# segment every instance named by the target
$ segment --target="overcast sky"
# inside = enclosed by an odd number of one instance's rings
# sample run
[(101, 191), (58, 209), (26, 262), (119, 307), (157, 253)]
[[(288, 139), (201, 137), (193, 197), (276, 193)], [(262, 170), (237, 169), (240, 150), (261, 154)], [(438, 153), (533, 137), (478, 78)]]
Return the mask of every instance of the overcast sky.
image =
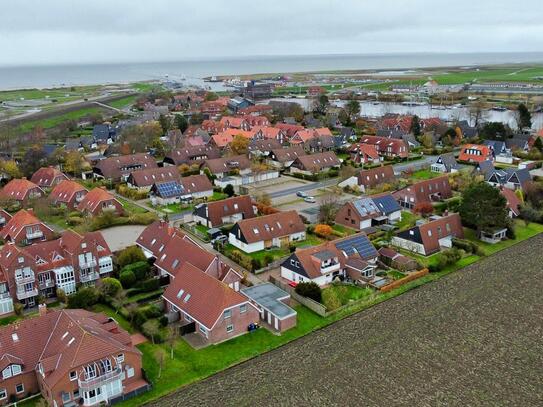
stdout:
[(157, 61), (261, 55), (290, 55), (343, 53), (474, 52), (543, 51), (543, 6), (540, 0), (446, 0), (338, 0), (334, 1), (318, 0), (198, 0), (192, 1), (176, 0), (0, 0), (0, 65)]

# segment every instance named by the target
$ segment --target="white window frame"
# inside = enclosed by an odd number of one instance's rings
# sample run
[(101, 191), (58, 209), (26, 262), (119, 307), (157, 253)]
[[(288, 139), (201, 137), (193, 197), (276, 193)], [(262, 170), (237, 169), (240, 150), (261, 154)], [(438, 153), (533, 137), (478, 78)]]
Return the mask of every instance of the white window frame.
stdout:
[(234, 325), (232, 324), (228, 324), (226, 327), (226, 332), (228, 333), (232, 333), (234, 330)]
[[(24, 393), (25, 390), (24, 383), (20, 383), (15, 386), (16, 393), (19, 394)], [(17, 390), (20, 385), (22, 389), (20, 390), (21, 391)]]
[(76, 371), (71, 371), (69, 374), (70, 381), (74, 381), (78, 379), (77, 378), (78, 376)]

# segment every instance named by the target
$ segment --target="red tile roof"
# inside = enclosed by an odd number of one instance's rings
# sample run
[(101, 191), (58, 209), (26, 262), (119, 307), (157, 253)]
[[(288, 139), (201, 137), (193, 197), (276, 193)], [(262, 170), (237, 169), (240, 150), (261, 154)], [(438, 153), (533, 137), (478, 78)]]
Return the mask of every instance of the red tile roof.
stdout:
[(470, 162), (468, 161), (480, 162), (485, 161), (492, 158), (492, 153), (489, 147), (484, 145), (468, 144), (462, 146), (462, 149), (457, 160), (462, 161)]
[(28, 199), (31, 191), (35, 191), (40, 193), (40, 197), (44, 195), (44, 191), (40, 187), (34, 183), (26, 179), (13, 179), (9, 182), (8, 182), (0, 192), (0, 198), (7, 199), (11, 199), (20, 201)]
[(167, 167), (152, 168), (141, 170), (133, 171), (130, 175), (127, 181), (133, 185), (139, 187), (145, 187), (152, 186), (155, 182), (178, 181), (180, 178), (180, 174), (176, 167), (172, 166), (165, 166)]
[(17, 236), (25, 230), (26, 226), (41, 224), (46, 229), (53, 230), (47, 226), (39, 219), (35, 216), (31, 210), (20, 209), (16, 214), (15, 213), (12, 217), (2, 230), (0, 232), (0, 238), (4, 239), (8, 236), (10, 236), (12, 241), (15, 241)]
[(69, 180), (64, 180), (55, 186), (51, 192), (48, 198), (51, 202), (56, 203), (66, 203), (71, 201), (73, 196), (78, 192), (84, 191), (87, 192), (86, 188), (77, 182)]
[(249, 304), (247, 299), (220, 281), (208, 275), (192, 265), (185, 262), (179, 269), (176, 276), (164, 292), (164, 298), (210, 330), (212, 329), (225, 310), (245, 303)]
[(515, 216), (519, 216), (522, 203), (521, 201), (513, 190), (506, 188), (501, 188), (501, 193), (506, 199), (507, 203), (507, 207), (510, 211), (511, 210), (514, 215)]
[[(293, 210), (291, 211), (279, 212), (272, 214), (238, 221), (230, 233), (234, 235), (238, 240), (242, 240), (249, 244), (262, 241), (266, 241), (291, 235), (297, 233), (305, 232), (305, 226), (297, 212)], [(238, 237), (238, 228), (240, 234)]]
[[(99, 204), (105, 201), (113, 200), (118, 201), (115, 197), (106, 190), (102, 188), (97, 187), (88, 192), (78, 206), (78, 210), (83, 212), (84, 211), (94, 212)], [(120, 202), (118, 203), (122, 206)]]
[(205, 272), (216, 259), (214, 255), (201, 247), (185, 236), (174, 234), (166, 243), (162, 252), (157, 258), (155, 265), (169, 274), (176, 277), (179, 270), (183, 264), (188, 263)]
[(31, 180), (33, 182), (41, 187), (49, 187), (53, 186), (54, 182), (58, 183), (57, 178), (68, 180), (67, 176), (59, 170), (53, 167), (43, 167), (38, 170), (32, 175)]

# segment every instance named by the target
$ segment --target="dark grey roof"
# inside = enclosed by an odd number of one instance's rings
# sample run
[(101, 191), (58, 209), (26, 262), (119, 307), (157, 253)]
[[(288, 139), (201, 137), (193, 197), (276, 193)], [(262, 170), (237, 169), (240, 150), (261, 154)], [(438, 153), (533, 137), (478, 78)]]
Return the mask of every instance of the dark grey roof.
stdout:
[(403, 134), (401, 138), (404, 142), (413, 147), (419, 147), (420, 145), (420, 144), (416, 139), (416, 137), (412, 134)]
[(322, 261), (330, 259), (335, 257), (335, 254), (328, 250), (323, 250), (313, 254), (312, 256)]
[(242, 289), (239, 291), (247, 297), (280, 319), (283, 319), (297, 314), (295, 310), (280, 301), (291, 296), (285, 291), (271, 283), (265, 283)]
[(436, 160), (436, 163), (440, 163), (444, 165), (446, 169), (447, 173), (451, 171), (451, 169), (456, 169), (458, 168), (458, 164), (455, 157), (453, 153), (448, 153), (440, 155)]
[(493, 162), (489, 160), (486, 160), (479, 163), (478, 164), (476, 168), (479, 171), (483, 174), (485, 174), (489, 172), (489, 171), (492, 172), (494, 171), (494, 167)]
[(402, 210), (399, 204), (394, 197), (390, 194), (386, 194), (381, 196), (373, 197), (373, 201), (377, 207), (383, 214), (387, 215), (397, 211)]
[(397, 237), (414, 242), (421, 244), (423, 244), (422, 238), (419, 227), (415, 225), (415, 227), (397, 233)]
[(376, 134), (376, 136), (383, 137), (398, 139), (402, 139), (403, 137), (406, 133), (403, 131), (399, 129), (392, 129), (385, 128), (381, 129), (377, 129)]

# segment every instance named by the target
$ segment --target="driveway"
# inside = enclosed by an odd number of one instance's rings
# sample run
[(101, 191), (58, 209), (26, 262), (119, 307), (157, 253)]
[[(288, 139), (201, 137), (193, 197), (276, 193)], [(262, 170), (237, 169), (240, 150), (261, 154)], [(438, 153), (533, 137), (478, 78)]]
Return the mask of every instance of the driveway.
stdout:
[(109, 246), (112, 251), (118, 251), (135, 244), (139, 234), (147, 227), (143, 225), (124, 225), (122, 226), (117, 226), (101, 230), (100, 231)]

